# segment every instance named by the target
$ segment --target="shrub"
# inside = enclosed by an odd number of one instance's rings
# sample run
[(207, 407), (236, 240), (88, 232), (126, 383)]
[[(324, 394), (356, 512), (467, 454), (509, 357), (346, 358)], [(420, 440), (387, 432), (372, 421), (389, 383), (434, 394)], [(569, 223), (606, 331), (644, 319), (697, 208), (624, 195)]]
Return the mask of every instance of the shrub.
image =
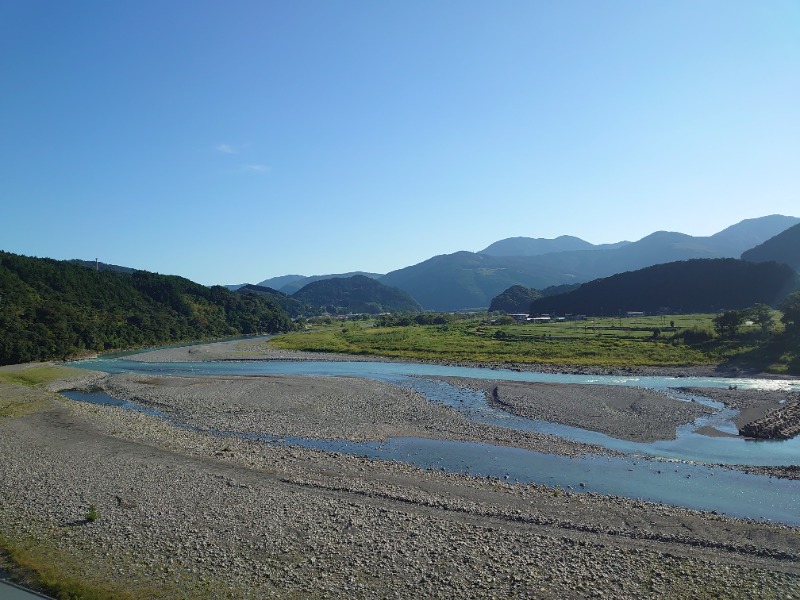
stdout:
[(93, 522), (97, 520), (99, 516), (96, 508), (95, 504), (90, 504), (86, 516), (86, 522)]
[(681, 330), (673, 335), (673, 340), (680, 340), (687, 344), (697, 344), (706, 342), (712, 340), (714, 337), (714, 333), (708, 328), (697, 326), (692, 326), (692, 327)]

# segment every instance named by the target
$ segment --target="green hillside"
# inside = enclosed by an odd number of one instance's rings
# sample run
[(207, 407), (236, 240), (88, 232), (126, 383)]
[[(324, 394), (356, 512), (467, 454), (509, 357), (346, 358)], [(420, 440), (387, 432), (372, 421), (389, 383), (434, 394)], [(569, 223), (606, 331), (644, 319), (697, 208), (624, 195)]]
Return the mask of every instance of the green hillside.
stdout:
[(725, 309), (742, 309), (760, 303), (776, 306), (798, 285), (798, 274), (788, 266), (775, 263), (752, 263), (735, 259), (697, 259), (657, 265), (636, 271), (623, 273), (585, 283), (573, 292), (535, 300), (531, 312), (564, 314), (615, 315), (629, 311), (655, 312), (666, 309), (675, 312), (712, 312)]
[(742, 259), (753, 262), (759, 262), (772, 261), (789, 265), (796, 270), (800, 272), (800, 223), (786, 230), (742, 254)]
[(0, 251), (0, 365), (71, 357), (84, 352), (131, 348), (242, 334), (288, 331), (293, 327), (290, 317), (272, 300), (253, 294), (240, 296), (220, 286), (208, 288), (179, 277), (137, 271), (130, 274), (97, 270), (66, 261), (26, 257)]
[(240, 295), (255, 294), (273, 300), (286, 312), (293, 318), (307, 317), (319, 315), (324, 312), (320, 307), (311, 305), (294, 298), (278, 290), (265, 286), (250, 284), (245, 284), (236, 290), (236, 293)]
[(532, 303), (536, 300), (542, 297), (542, 293), (537, 290), (518, 285), (509, 288), (499, 295), (492, 299), (489, 310), (491, 312), (500, 311), (508, 313), (527, 313)]
[(312, 282), (293, 294), (292, 298), (304, 303), (324, 308), (331, 313), (365, 313), (376, 314), (384, 312), (418, 312), (422, 310), (420, 304), (406, 292), (383, 284), (367, 276), (357, 275), (353, 277), (325, 279)]

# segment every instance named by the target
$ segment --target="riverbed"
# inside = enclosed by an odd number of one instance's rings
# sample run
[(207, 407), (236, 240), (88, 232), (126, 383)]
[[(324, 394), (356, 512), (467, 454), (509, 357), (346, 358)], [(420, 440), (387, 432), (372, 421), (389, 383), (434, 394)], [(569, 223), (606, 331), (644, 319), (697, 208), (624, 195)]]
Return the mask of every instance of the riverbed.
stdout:
[[(767, 503), (755, 518), (737, 519), (714, 507), (699, 511), (669, 500), (654, 503), (621, 488), (648, 470), (654, 486), (712, 500), (728, 475), (741, 482), (758, 481), (766, 499), (772, 486), (792, 485), (790, 480), (751, 477), (738, 470), (632, 454), (537, 430), (541, 427), (573, 427), (515, 415), (490, 405), (492, 388), (474, 389), (492, 379), (442, 380), (448, 374), (393, 374), (397, 381), (344, 373), (224, 375), (229, 365), (195, 364), (170, 375), (175, 365), (155, 365), (157, 372), (118, 369), (119, 376), (86, 369), (51, 385), (50, 389), (105, 389), (115, 396), (116, 406), (76, 400), (18, 384), (0, 383), (0, 534), (62, 574), (136, 598), (426, 597), (615, 598), (800, 597), (800, 538), (797, 527)], [(651, 428), (637, 434), (634, 416), (663, 408), (676, 417), (687, 407), (717, 414), (719, 404), (680, 400), (633, 384), (626, 396), (586, 386), (588, 397), (573, 396), (569, 414), (593, 398), (616, 412), (614, 429), (593, 433), (633, 444), (650, 444)], [(230, 346), (237, 353), (264, 367), (265, 353)], [(531, 431), (490, 422), (504, 416), (529, 422)], [(498, 379), (499, 399), (511, 404), (513, 394)], [(219, 346), (193, 350), (229, 359)], [(298, 357), (283, 357), (285, 368), (297, 369)], [(89, 506), (95, 506), (97, 519), (87, 520)], [(431, 390), (448, 391), (438, 401)], [(218, 372), (199, 376), (198, 367)], [(797, 497), (789, 488), (777, 495)]]
[[(85, 361), (83, 366), (113, 373), (102, 386), (113, 396), (165, 412), (176, 423), (202, 431), (392, 461), (449, 472), (490, 477), (513, 482), (542, 483), (580, 492), (610, 494), (758, 519), (769, 519), (791, 524), (800, 524), (800, 482), (745, 473), (733, 467), (770, 466), (777, 475), (800, 455), (800, 439), (755, 443), (735, 435), (737, 411), (702, 395), (702, 389), (758, 391), (765, 407), (798, 393), (798, 381), (774, 379), (544, 373), (384, 361), (353, 361), (331, 356), (316, 361), (281, 355), (281, 360), (236, 360), (212, 346), (208, 352), (191, 348), (154, 352), (164, 358), (212, 356), (218, 360), (175, 362), (153, 360), (153, 354), (109, 360)], [(499, 400), (526, 399), (529, 415), (502, 405)]]

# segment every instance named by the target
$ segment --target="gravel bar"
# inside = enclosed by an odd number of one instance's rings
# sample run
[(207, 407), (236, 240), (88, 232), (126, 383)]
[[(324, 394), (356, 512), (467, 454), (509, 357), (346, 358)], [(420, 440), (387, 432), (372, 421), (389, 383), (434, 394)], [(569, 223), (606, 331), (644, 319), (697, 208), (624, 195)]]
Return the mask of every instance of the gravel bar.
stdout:
[[(90, 374), (54, 383), (48, 389), (0, 383), (0, 416), (0, 533), (5, 544), (48, 560), (66, 575), (140, 598), (800, 598), (800, 528), (632, 500), (425, 470), (401, 464), (218, 435), (206, 430), (210, 424), (247, 430), (335, 436), (344, 431), (355, 440), (404, 434), (450, 439), (501, 439), (498, 431), (464, 422), (458, 413), (431, 403), (414, 392), (375, 382), (342, 378), (255, 377), (189, 378)], [(54, 393), (58, 389), (99, 387), (204, 427), (198, 430), (177, 427), (165, 419), (120, 408), (70, 401)], [(622, 413), (618, 427), (632, 429), (637, 398), (609, 399), (605, 405)], [(535, 447), (561, 444), (542, 435), (523, 442)], [(579, 446), (563, 447), (565, 453), (584, 451)], [(93, 504), (97, 519), (87, 518)]]

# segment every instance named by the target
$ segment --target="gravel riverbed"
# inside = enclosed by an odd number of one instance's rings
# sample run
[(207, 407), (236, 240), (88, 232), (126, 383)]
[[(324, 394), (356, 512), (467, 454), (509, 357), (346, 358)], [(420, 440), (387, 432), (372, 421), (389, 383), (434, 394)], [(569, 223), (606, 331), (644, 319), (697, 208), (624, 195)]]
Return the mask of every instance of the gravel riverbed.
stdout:
[[(71, 576), (144, 598), (492, 598), (496, 597), (543, 598), (800, 598), (800, 532), (797, 528), (595, 494), (577, 494), (538, 485), (522, 485), (420, 469), (400, 464), (267, 443), (182, 428), (148, 414), (66, 400), (51, 390), (100, 386), (117, 396), (137, 400), (190, 423), (287, 435), (349, 436), (352, 440), (401, 435), (503, 442), (500, 431), (464, 422), (457, 412), (430, 403), (418, 394), (381, 383), (341, 378), (256, 377), (186, 378), (82, 373), (77, 379), (55, 383), (49, 390), (0, 385), (0, 397), (31, 405), (29, 410), (0, 411), (0, 531), (7, 542), (49, 558)], [(539, 435), (520, 442), (569, 454), (587, 450)], [(637, 398), (621, 398), (608, 405), (634, 419)], [(97, 520), (86, 520), (91, 503), (97, 508)], [(635, 430), (626, 416), (618, 427)]]
[(699, 417), (712, 414), (714, 410), (702, 404), (677, 400), (664, 393), (643, 388), (602, 385), (560, 384), (480, 380), (452, 377), (440, 378), (453, 385), (484, 392), (489, 405), (522, 417), (573, 426), (606, 434), (621, 439), (644, 442), (666, 439), (675, 439), (677, 426), (692, 422)]

